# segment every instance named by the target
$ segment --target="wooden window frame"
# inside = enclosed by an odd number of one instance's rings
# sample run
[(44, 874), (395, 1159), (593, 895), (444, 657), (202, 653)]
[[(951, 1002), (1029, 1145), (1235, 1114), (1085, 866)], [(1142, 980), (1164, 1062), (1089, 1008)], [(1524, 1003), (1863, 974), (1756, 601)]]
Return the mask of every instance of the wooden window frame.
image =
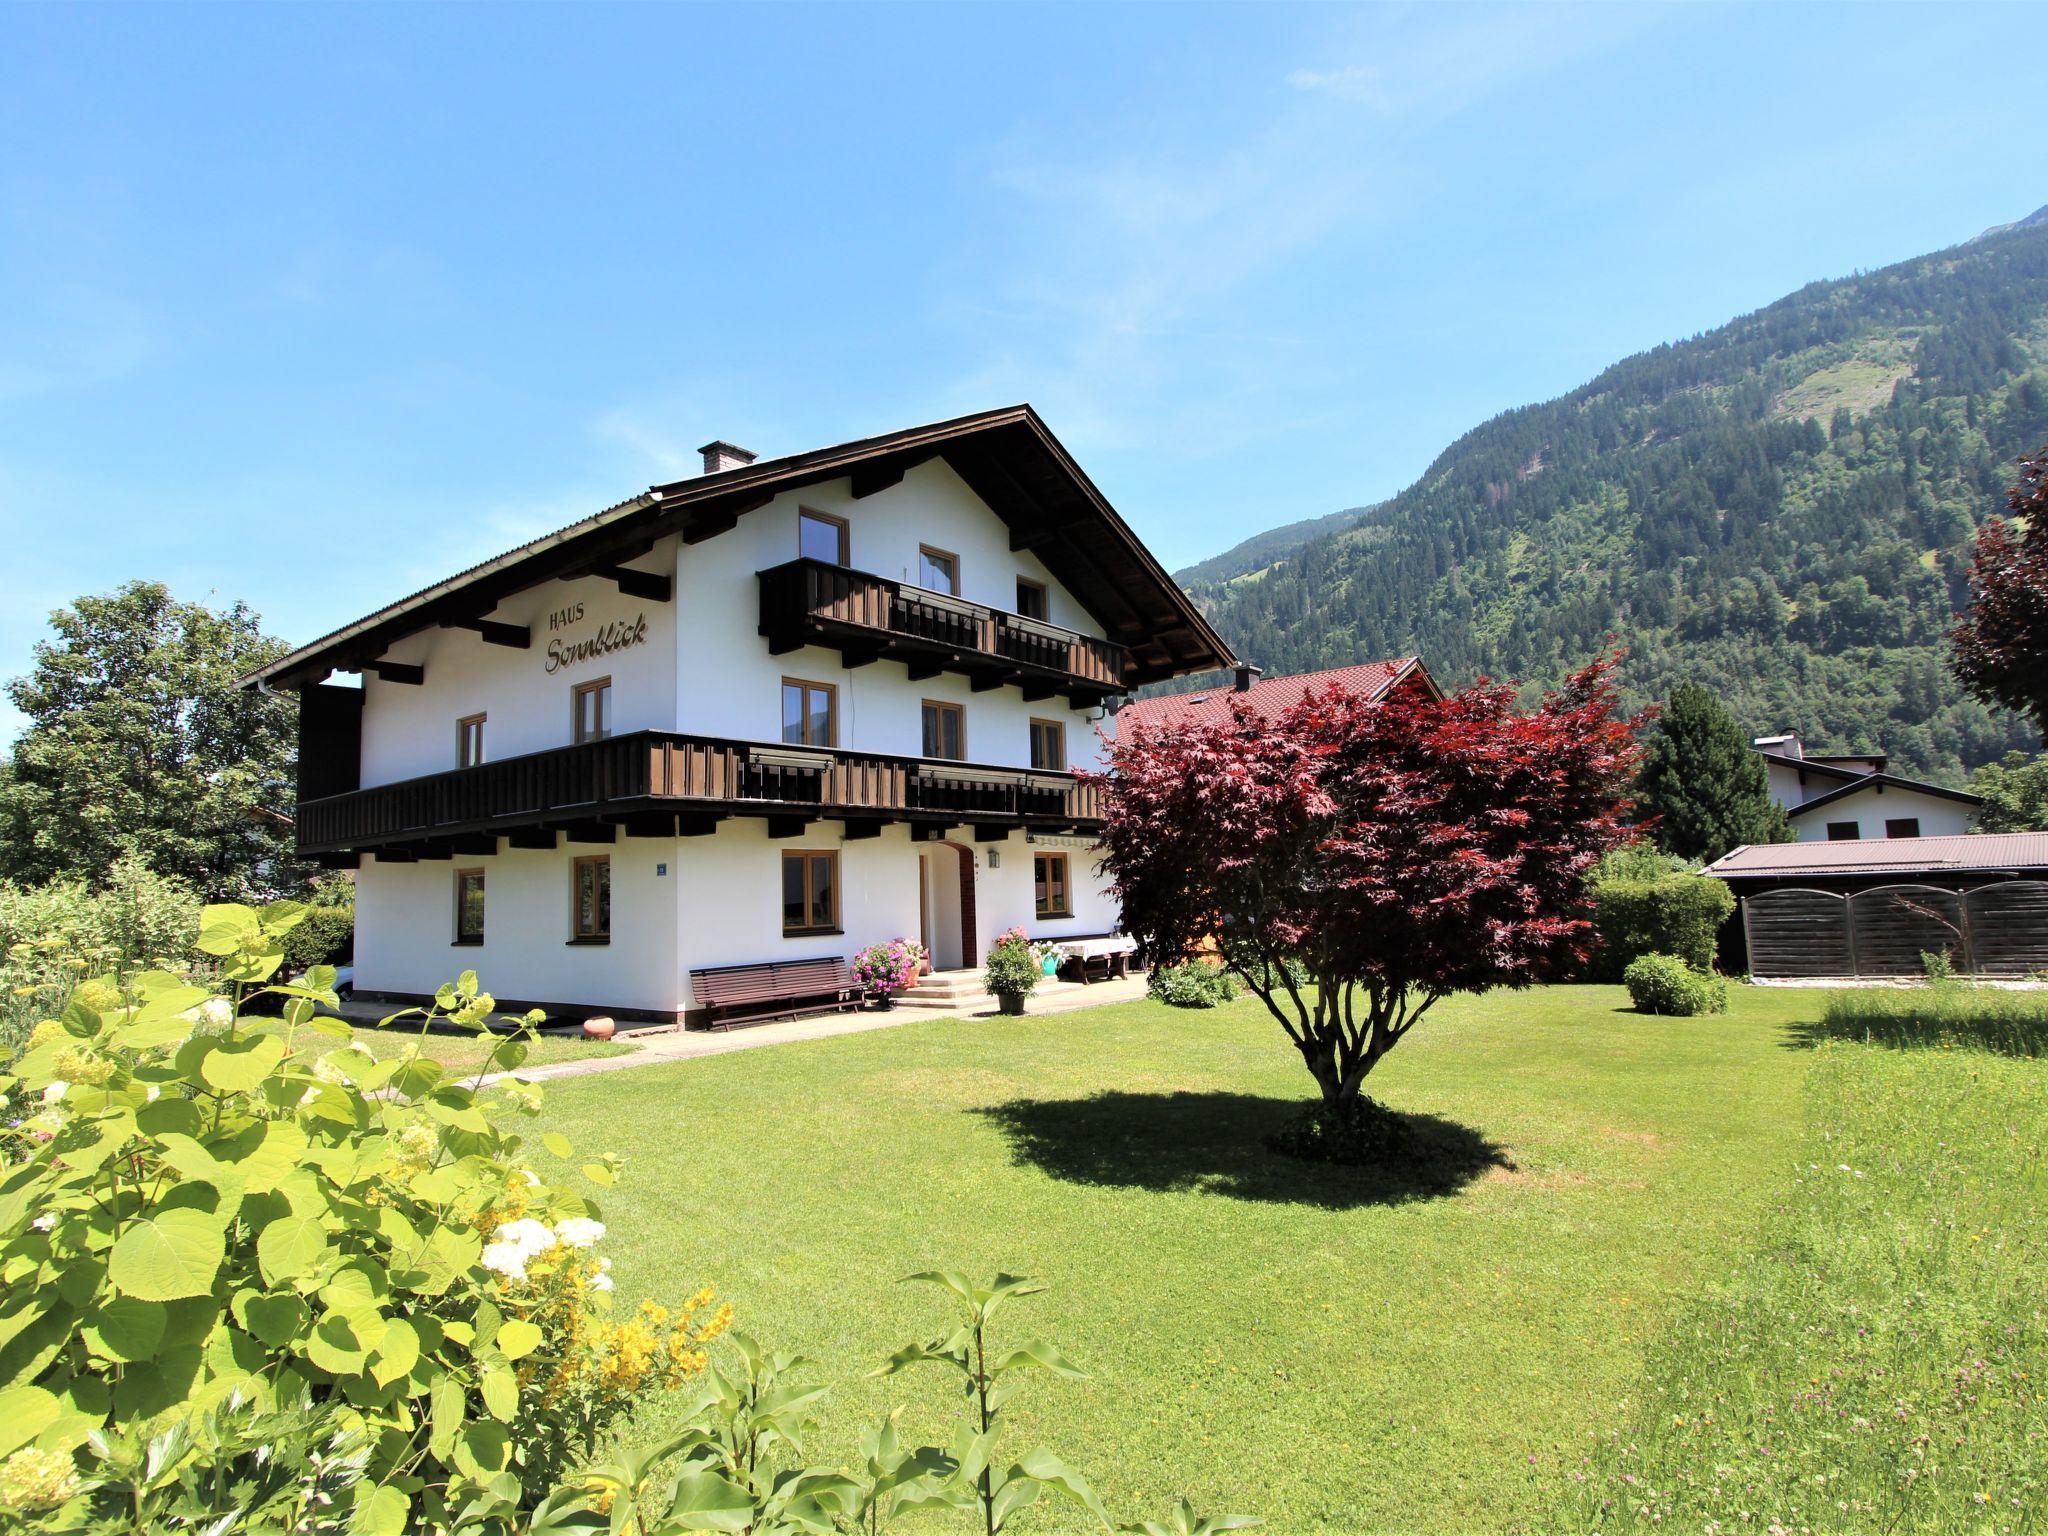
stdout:
[[(572, 685), (572, 743), (578, 745), (588, 742), (609, 739), (612, 734), (610, 700), (609, 694), (612, 688), (612, 677), (608, 675)], [(601, 692), (606, 694), (600, 728), (597, 734), (586, 736), (583, 731), (583, 713), (582, 700), (586, 695)]]
[(846, 518), (801, 505), (798, 509), (799, 517), (798, 542), (800, 558), (816, 558), (803, 556), (802, 523), (806, 518), (834, 526), (837, 531), (837, 552), (836, 564), (842, 567), (850, 566), (850, 523)]
[[(1065, 721), (1031, 716), (1029, 723), (1032, 766), (1033, 770), (1067, 772), (1070, 765), (1066, 762), (1065, 731)], [(1062, 761), (1043, 763), (1036, 762), (1038, 734), (1042, 727), (1055, 733), (1056, 751), (1054, 755)]]
[[(487, 723), (487, 713), (481, 712), (459, 718), (457, 722), (457, 768), (480, 766), (485, 760), (486, 746), (484, 729)], [(475, 728), (476, 754), (473, 758), (467, 755), (471, 727)]]
[[(1037, 919), (1046, 920), (1069, 918), (1074, 916), (1070, 855), (1062, 851), (1035, 850), (1033, 854), (1034, 913)], [(1058, 909), (1041, 906), (1038, 893), (1041, 882), (1039, 873), (1041, 861), (1057, 863), (1059, 869), (1058, 888), (1062, 905)]]
[[(786, 887), (786, 871), (791, 860), (803, 861), (802, 885), (806, 922), (795, 926), (790, 925), (785, 911), (782, 921), (782, 933), (785, 938), (838, 934), (842, 932), (841, 915), (843, 901), (838, 850), (814, 849), (782, 849), (778, 870)], [(811, 909), (810, 894), (812, 889), (811, 864), (817, 860), (828, 861), (831, 871), (829, 887), (830, 910), (822, 923), (817, 920), (819, 915)], [(781, 889), (778, 889), (778, 904), (782, 901)]]
[[(830, 739), (823, 742), (801, 741), (790, 744), (785, 733), (781, 738), (785, 744), (837, 748), (838, 697), (836, 684), (821, 682), (785, 674), (780, 681), (783, 689), (792, 687), (823, 692), (827, 697), (827, 734)], [(810, 714), (807, 707), (804, 712), (804, 720), (807, 728)], [(786, 719), (780, 727), (786, 732)], [(779, 693), (778, 704), (782, 702)]]
[[(580, 855), (571, 860), (571, 936), (568, 942), (573, 945), (607, 945), (611, 941), (609, 902), (609, 870), (611, 855), (607, 854)], [(603, 930), (587, 932), (581, 928), (580, 894), (583, 867), (601, 865), (606, 867), (605, 881), (607, 896)]]
[(484, 942), (485, 933), (481, 927), (474, 936), (466, 934), (463, 929), (464, 909), (464, 883), (472, 877), (485, 884), (487, 893), (486, 870), (481, 867), (458, 868), (453, 871), (454, 885), (455, 917), (453, 947), (480, 947)]
[[(959, 554), (926, 544), (919, 544), (920, 564), (918, 586), (925, 587), (923, 561), (927, 555), (951, 562), (952, 579), (950, 587), (946, 590), (949, 595), (957, 597), (961, 594), (962, 566)], [(941, 590), (927, 587), (926, 590)]]
[(943, 757), (928, 753), (920, 754), (928, 761), (963, 762), (967, 760), (967, 744), (965, 710), (963, 705), (949, 701), (925, 698), (920, 701), (920, 744), (922, 749), (924, 734), (924, 715), (926, 710), (934, 710), (952, 715), (956, 721), (957, 756)]
[[(1015, 611), (1021, 616), (1033, 618), (1040, 622), (1050, 622), (1049, 588), (1047, 583), (1021, 575), (1016, 578), (1018, 590), (1018, 604)], [(1024, 605), (1021, 599), (1023, 590), (1028, 588), (1038, 593), (1040, 613), (1034, 615), (1025, 613)]]

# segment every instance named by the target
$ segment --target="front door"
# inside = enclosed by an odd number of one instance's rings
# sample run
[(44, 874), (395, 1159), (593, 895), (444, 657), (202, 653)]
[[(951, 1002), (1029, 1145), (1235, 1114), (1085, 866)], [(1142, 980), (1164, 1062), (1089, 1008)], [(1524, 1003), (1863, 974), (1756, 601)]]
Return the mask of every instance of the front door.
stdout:
[(972, 937), (974, 895), (972, 854), (950, 843), (925, 844), (920, 853), (921, 905), (921, 940), (930, 956), (933, 970), (956, 970), (975, 965), (977, 957)]

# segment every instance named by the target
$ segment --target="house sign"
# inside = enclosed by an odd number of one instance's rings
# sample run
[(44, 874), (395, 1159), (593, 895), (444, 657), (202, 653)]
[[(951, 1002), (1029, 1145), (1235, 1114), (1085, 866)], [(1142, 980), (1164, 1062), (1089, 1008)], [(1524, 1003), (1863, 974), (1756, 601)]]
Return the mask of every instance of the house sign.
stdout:
[[(567, 667), (646, 643), (647, 619), (644, 612), (632, 618), (606, 621), (592, 636), (581, 639), (550, 638), (547, 643), (544, 667), (545, 674), (553, 674)], [(581, 607), (577, 604), (578, 618)]]

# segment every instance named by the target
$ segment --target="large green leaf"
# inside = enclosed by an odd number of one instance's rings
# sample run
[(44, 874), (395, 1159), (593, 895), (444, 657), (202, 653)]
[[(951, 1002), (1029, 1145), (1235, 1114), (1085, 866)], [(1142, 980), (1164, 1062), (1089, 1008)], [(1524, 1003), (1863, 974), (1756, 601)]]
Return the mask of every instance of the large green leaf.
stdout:
[(509, 1366), (501, 1361), (495, 1361), (484, 1367), (481, 1380), (482, 1392), (486, 1408), (496, 1418), (508, 1422), (516, 1415), (518, 1406), (518, 1386), (516, 1376)]
[(1017, 1347), (1002, 1356), (993, 1366), (992, 1374), (1000, 1374), (1019, 1369), (1032, 1368), (1046, 1369), (1067, 1377), (1082, 1378), (1087, 1374), (1079, 1369), (1055, 1346), (1048, 1341), (1033, 1340)]
[(31, 1441), (59, 1416), (61, 1404), (54, 1395), (39, 1386), (19, 1385), (0, 1390), (0, 1458)]
[(756, 1508), (754, 1499), (748, 1491), (717, 1473), (709, 1471), (685, 1471), (676, 1479), (666, 1514), (668, 1524), (673, 1528), (688, 1531), (745, 1531), (755, 1523)]
[(200, 1067), (201, 1076), (211, 1086), (223, 1092), (248, 1093), (257, 1088), (285, 1058), (284, 1042), (275, 1036), (262, 1035), (243, 1039), (219, 1042), (205, 1056)]
[(260, 926), (256, 913), (249, 907), (239, 904), (209, 904), (202, 908), (199, 935), (195, 946), (203, 953), (218, 956), (228, 955), (259, 933)]
[(201, 1295), (209, 1291), (225, 1256), (224, 1232), (217, 1216), (187, 1207), (149, 1211), (134, 1218), (114, 1245), (109, 1262), (109, 1280), (117, 1292), (142, 1300), (168, 1300)]
[(543, 1340), (542, 1330), (536, 1325), (523, 1319), (514, 1318), (507, 1321), (501, 1326), (496, 1337), (496, 1344), (509, 1360), (517, 1361), (533, 1351)]
[(264, 1279), (275, 1286), (314, 1278), (324, 1267), (330, 1248), (325, 1222), (321, 1215), (293, 1213), (269, 1222), (258, 1235), (257, 1256)]
[(350, 1529), (354, 1536), (404, 1536), (410, 1514), (410, 1500), (404, 1492), (388, 1483), (376, 1487), (360, 1498), (353, 1512)]
[(100, 1358), (124, 1362), (138, 1362), (150, 1358), (164, 1338), (166, 1312), (162, 1302), (141, 1300), (131, 1296), (116, 1296), (102, 1299), (90, 1310), (81, 1332), (88, 1349)]

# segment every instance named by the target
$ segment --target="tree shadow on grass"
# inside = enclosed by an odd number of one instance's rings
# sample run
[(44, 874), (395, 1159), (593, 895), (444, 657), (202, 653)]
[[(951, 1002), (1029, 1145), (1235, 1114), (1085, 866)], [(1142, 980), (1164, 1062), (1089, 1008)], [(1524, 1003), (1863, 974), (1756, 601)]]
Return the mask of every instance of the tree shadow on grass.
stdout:
[(1017, 1099), (975, 1110), (1002, 1131), (1016, 1159), (1071, 1183), (1169, 1192), (1203, 1192), (1247, 1200), (1313, 1205), (1334, 1209), (1398, 1204), (1454, 1194), (1493, 1169), (1513, 1169), (1504, 1149), (1472, 1128), (1434, 1115), (1395, 1112), (1412, 1153), (1367, 1167), (1305, 1162), (1271, 1150), (1267, 1139), (1298, 1124), (1308, 1106), (1304, 1101), (1226, 1092), (1138, 1093), (1107, 1091), (1079, 1099)]

